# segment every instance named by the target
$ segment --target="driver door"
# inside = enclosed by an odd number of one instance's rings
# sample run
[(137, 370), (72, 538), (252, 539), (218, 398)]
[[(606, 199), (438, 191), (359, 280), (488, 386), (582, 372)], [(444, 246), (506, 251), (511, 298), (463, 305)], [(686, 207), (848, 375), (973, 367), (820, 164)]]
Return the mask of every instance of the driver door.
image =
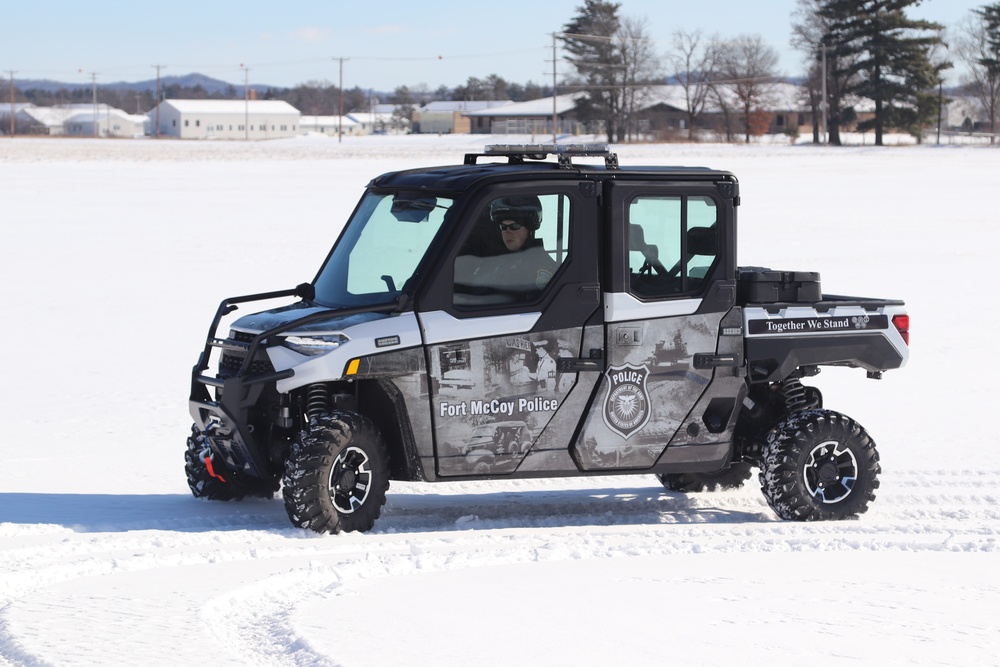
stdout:
[[(436, 476), (444, 477), (508, 475), (531, 471), (557, 472), (578, 470), (569, 455), (569, 444), (588, 403), (599, 373), (603, 344), (600, 304), (598, 237), (598, 201), (594, 184), (557, 182), (547, 187), (494, 187), (483, 193), (451, 252), (445, 255), (431, 288), (417, 305), (428, 367), (431, 428), (435, 445)], [(529, 257), (526, 249), (509, 250), (499, 224), (517, 224), (518, 216), (497, 217), (498, 202), (539, 201), (540, 219), (532, 234), (531, 252), (545, 252), (544, 260)]]

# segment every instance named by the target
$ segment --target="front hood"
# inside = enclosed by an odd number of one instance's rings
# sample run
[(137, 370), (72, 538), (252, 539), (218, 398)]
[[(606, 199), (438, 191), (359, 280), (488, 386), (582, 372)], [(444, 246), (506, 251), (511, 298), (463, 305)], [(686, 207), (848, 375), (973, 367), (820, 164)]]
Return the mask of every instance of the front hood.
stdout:
[(305, 333), (318, 334), (337, 333), (357, 325), (390, 317), (385, 313), (366, 313), (343, 316), (335, 316), (336, 309), (316, 305), (301, 301), (293, 304), (244, 316), (235, 321), (230, 328), (234, 330), (251, 334), (257, 334), (274, 328), (283, 326), (293, 321), (324, 311), (331, 312), (330, 319), (310, 323), (300, 327), (296, 327), (283, 333), (288, 335)]

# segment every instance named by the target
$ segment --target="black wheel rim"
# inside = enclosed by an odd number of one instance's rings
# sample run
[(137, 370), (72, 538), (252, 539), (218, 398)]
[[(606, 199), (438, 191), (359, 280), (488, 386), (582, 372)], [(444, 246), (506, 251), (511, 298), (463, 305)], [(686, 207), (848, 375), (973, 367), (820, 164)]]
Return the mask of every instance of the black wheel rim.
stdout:
[(804, 464), (803, 473), (806, 489), (811, 496), (824, 504), (830, 504), (842, 501), (850, 495), (857, 480), (859, 467), (854, 453), (846, 444), (833, 440), (818, 444), (811, 450)]
[(367, 499), (372, 487), (372, 479), (371, 462), (366, 452), (358, 447), (348, 447), (337, 457), (332, 466), (329, 485), (330, 494), (333, 504), (337, 511), (343, 514), (350, 514), (360, 509)]

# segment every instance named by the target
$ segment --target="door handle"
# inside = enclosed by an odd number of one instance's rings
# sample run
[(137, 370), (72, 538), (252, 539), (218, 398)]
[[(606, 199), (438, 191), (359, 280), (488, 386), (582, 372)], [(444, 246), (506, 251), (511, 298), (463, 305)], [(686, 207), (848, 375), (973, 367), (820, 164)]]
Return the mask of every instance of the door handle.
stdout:
[(721, 367), (739, 367), (743, 365), (742, 355), (738, 353), (728, 354), (718, 354), (696, 353), (694, 356), (694, 369), (707, 369)]
[(590, 351), (590, 357), (584, 358), (573, 358), (563, 357), (557, 358), (557, 371), (574, 373), (579, 372), (603, 372), (604, 368), (604, 362), (603, 351), (599, 349), (594, 349)]

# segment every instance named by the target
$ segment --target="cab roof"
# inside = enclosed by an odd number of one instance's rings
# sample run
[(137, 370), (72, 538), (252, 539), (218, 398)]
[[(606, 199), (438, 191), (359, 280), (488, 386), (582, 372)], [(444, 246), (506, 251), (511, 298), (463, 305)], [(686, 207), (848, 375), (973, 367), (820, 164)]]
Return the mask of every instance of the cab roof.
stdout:
[[(665, 166), (644, 166), (620, 167), (616, 153), (611, 152), (607, 145), (578, 145), (529, 144), (487, 146), (483, 153), (467, 153), (463, 164), (420, 168), (386, 173), (375, 178), (369, 183), (368, 188), (397, 188), (436, 191), (462, 191), (481, 181), (490, 180), (511, 182), (533, 180), (591, 179), (689, 181), (737, 181), (731, 173), (703, 167)], [(574, 158), (590, 158), (603, 157), (604, 164), (580, 164), (574, 162)], [(480, 158), (506, 158), (506, 162), (479, 162)], [(556, 156), (556, 161), (547, 160), (548, 156)]]

